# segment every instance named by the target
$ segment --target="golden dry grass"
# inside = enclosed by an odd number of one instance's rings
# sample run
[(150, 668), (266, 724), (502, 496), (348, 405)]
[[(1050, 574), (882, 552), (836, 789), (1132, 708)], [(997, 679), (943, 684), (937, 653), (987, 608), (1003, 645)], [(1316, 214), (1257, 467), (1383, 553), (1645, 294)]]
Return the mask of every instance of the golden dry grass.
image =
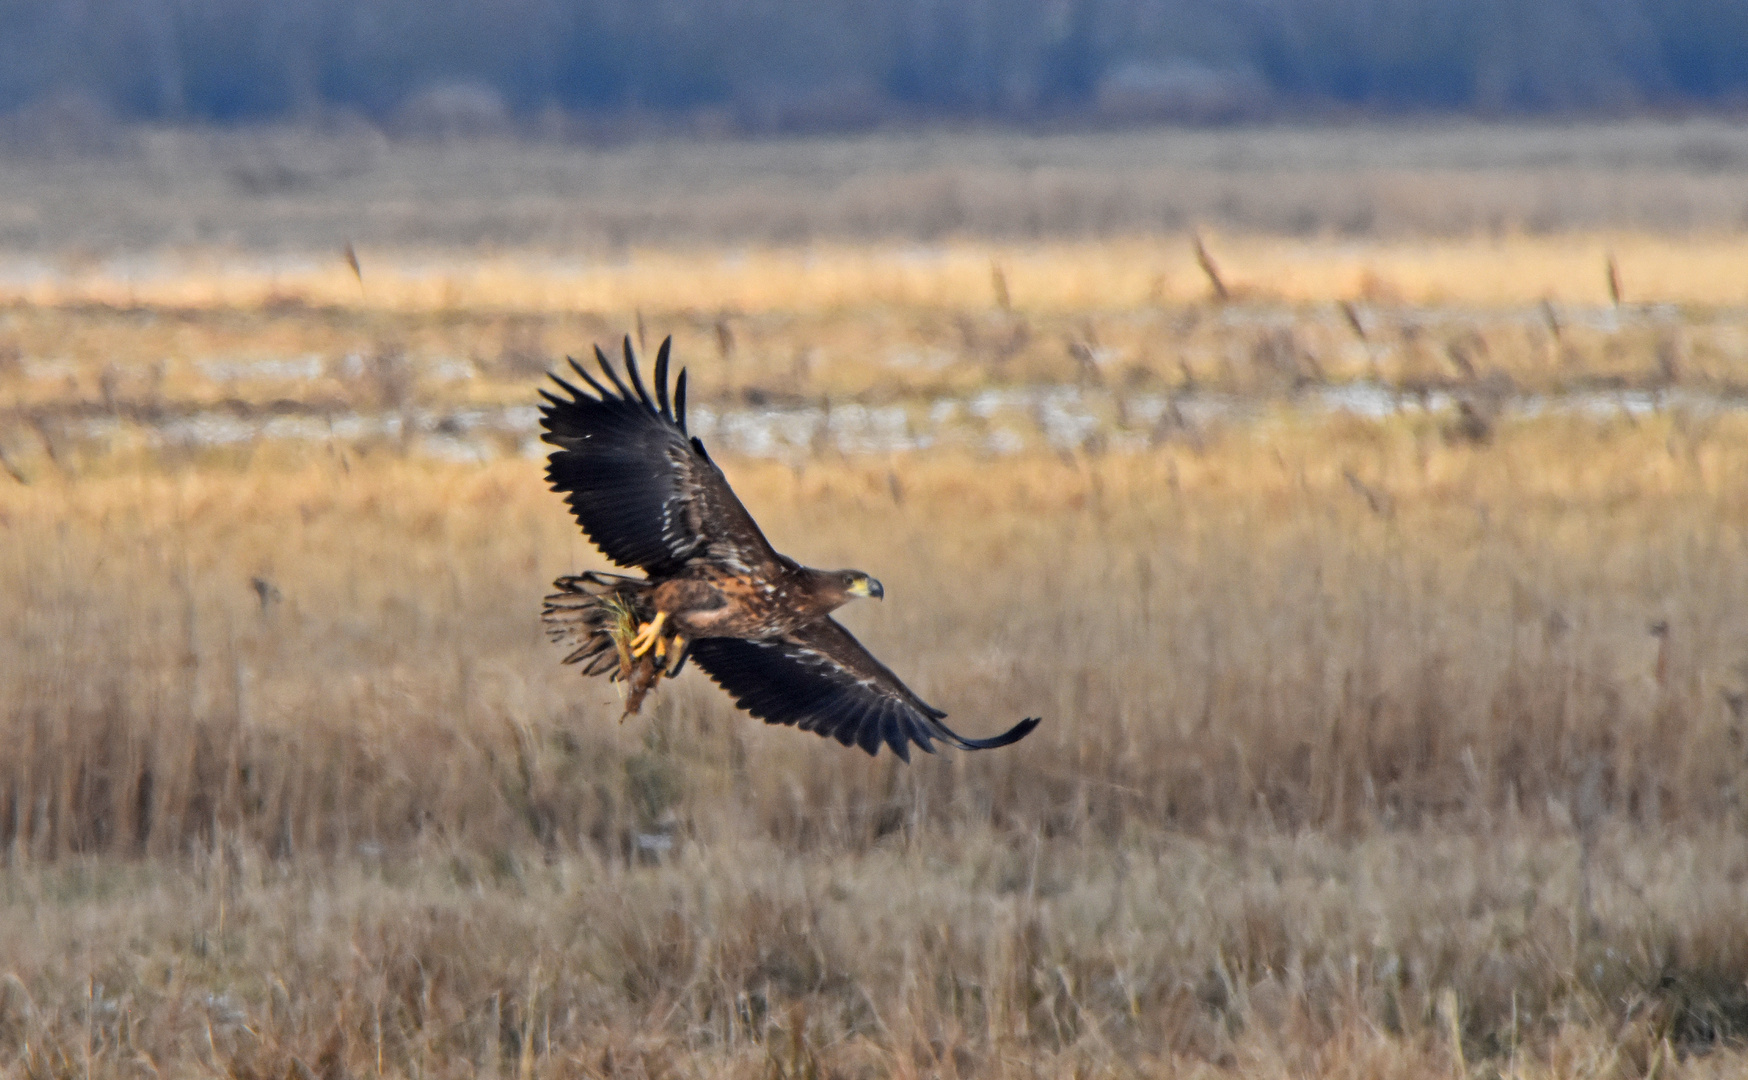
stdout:
[(41, 1075), (196, 1075), (851, 1076), (1518, 1077), (1737, 1076), (1745, 1062), (1739, 1049), (1706, 1045), (1717, 1025), (1739, 1023), (1740, 989), (1739, 877), (1747, 859), (1738, 833), (1706, 831), (1654, 845), (1606, 835), (1592, 853), (1603, 931), (1590, 936), (1574, 925), (1579, 859), (1575, 844), (1550, 835), (1381, 833), (1350, 844), (1311, 834), (1202, 839), (1158, 834), (1117, 846), (978, 832), (946, 841), (895, 837), (870, 851), (798, 857), (788, 846), (749, 836), (685, 847), (662, 866), (636, 866), (589, 852), (483, 857), (435, 850), (417, 862), (373, 858), (288, 866), (226, 849), (179, 864), (92, 862), (9, 876), (0, 919), (12, 943), (0, 989), (8, 1067)]
[[(360, 247), (362, 283), (339, 253), (238, 263), (217, 255), (166, 255), (146, 269), (98, 263), (71, 271), (23, 278), (0, 287), (0, 298), (40, 305), (96, 304), (194, 309), (246, 309), (275, 304), (408, 313), (480, 310), (509, 313), (702, 311), (754, 315), (874, 306), (946, 311), (989, 308), (998, 302), (991, 272), (1000, 269), (1008, 302), (1023, 314), (1081, 315), (1203, 300), (1211, 294), (1187, 233), (1016, 244), (963, 239), (917, 244), (758, 246), (724, 252), (647, 248), (604, 259), (515, 252), (460, 259), (437, 251), (421, 257)], [(1529, 306), (1543, 300), (1597, 306), (1610, 303), (1607, 262), (1614, 258), (1623, 299), (1631, 303), (1732, 307), (1748, 303), (1748, 238), (1731, 234), (1692, 238), (1640, 233), (1588, 233), (1447, 239), (1284, 238), (1262, 235), (1209, 236), (1209, 245), (1231, 288), (1243, 299), (1294, 304), (1352, 301), (1411, 305)]]
[[(1615, 250), (1600, 238), (1510, 243), (1490, 270), (1486, 245), (1413, 251), (1377, 245), (1313, 256), (1300, 244), (1213, 241), (1236, 301), (1207, 303), (1188, 243), (1153, 249), (1138, 242), (1030, 253), (966, 247), (912, 263), (894, 254), (768, 253), (737, 263), (667, 254), (596, 273), (587, 287), (526, 259), (479, 267), (451, 259), (438, 264), (467, 288), (385, 273), (362, 295), (346, 270), (270, 286), (221, 265), (126, 294), (92, 284), (42, 287), (0, 309), (0, 414), (21, 426), (0, 433), (0, 450), (31, 453), (23, 428), (51, 421), (121, 415), (153, 421), (197, 409), (315, 414), (524, 405), (549, 362), (632, 330), (649, 345), (671, 333), (715, 404), (821, 401), (916, 405), (994, 387), (1077, 384), (1112, 395), (1211, 392), (1273, 399), (1310, 387), (1363, 383), (1412, 394), (1436, 389), (1487, 402), (1512, 393), (1632, 389), (1740, 396), (1748, 383), (1742, 360), (1748, 317), (1724, 295), (1748, 277), (1748, 246), (1722, 240), (1710, 249)], [(1395, 263), (1422, 285), (1348, 290), (1349, 270)], [(1681, 303), (1640, 302), (1651, 264), (1691, 276), (1663, 294)], [(1630, 302), (1620, 307), (1596, 303), (1611, 249)], [(1251, 290), (1253, 275), (1297, 275), (1303, 287)], [(1462, 299), (1431, 307), (1403, 300), (1448, 288)], [(1545, 281), (1591, 279), (1558, 295)], [(1189, 268), (1155, 273), (1179, 257)]]
[(1309, 421), (1289, 416), (1138, 455), (980, 459), (936, 453), (889, 461), (729, 462), (734, 482), (780, 546), (806, 560), (877, 572), (891, 599), (848, 616), (873, 647), (974, 732), (1041, 711), (1047, 725), (1013, 751), (898, 764), (747, 720), (696, 675), (669, 686), (647, 716), (620, 725), (612, 692), (558, 667), (535, 622), (545, 581), (592, 560), (528, 460), (461, 468), (397, 455), (261, 446), (251, 457), (164, 470), (135, 463), (1, 489), (9, 756), (1, 784), (10, 939), (32, 941), (11, 960), (5, 1051), (20, 1069), (234, 1071), (612, 1073), (954, 1075), (1107, 1071), (1168, 1075), (1450, 1075), (1458, 1042), (1472, 1067), (1539, 1075), (1729, 1074), (1742, 1021), (1742, 726), (1726, 696), (1743, 690), (1747, 430), (1738, 419), (1554, 420), (1506, 424), (1484, 448), (1449, 438), (1434, 421)]

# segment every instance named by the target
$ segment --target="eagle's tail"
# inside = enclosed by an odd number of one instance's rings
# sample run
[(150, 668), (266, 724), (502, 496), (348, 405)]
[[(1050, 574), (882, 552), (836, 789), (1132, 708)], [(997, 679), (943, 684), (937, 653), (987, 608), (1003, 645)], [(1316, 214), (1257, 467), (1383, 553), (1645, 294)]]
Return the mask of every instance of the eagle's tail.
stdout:
[(611, 674), (617, 680), (619, 663), (617, 644), (632, 637), (640, 624), (654, 617), (654, 606), (649, 600), (647, 584), (639, 579), (592, 572), (577, 576), (562, 577), (553, 583), (557, 592), (546, 597), (541, 617), (551, 641), (573, 649), (562, 661), (567, 664), (582, 664), (584, 675)]
[[(646, 693), (662, 675), (677, 675), (684, 662), (683, 651), (676, 656), (659, 655), (654, 648), (634, 657), (631, 643), (641, 629), (657, 617), (650, 583), (643, 579), (596, 572), (564, 577), (554, 581), (555, 593), (546, 597), (542, 615), (550, 640), (571, 649), (562, 662), (581, 665), (584, 676), (608, 675), (609, 680), (626, 684), (626, 713), (637, 712)], [(679, 642), (668, 641), (664, 654), (682, 648)]]

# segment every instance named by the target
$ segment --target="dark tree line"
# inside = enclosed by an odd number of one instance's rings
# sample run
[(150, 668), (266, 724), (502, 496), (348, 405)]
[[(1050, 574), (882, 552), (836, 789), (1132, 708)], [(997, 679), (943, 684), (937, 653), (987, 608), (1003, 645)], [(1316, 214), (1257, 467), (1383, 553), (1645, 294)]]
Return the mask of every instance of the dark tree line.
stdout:
[(1213, 119), (1290, 110), (1472, 110), (1510, 112), (1728, 106), (1748, 100), (1748, 3), (1743, 0), (0, 0), (0, 113), (54, 98), (87, 100), (119, 117), (230, 122), (306, 117), (344, 109), (387, 120), (397, 117), (661, 116), (710, 114), (746, 128), (841, 127), (905, 116), (1031, 118), (1150, 115)]

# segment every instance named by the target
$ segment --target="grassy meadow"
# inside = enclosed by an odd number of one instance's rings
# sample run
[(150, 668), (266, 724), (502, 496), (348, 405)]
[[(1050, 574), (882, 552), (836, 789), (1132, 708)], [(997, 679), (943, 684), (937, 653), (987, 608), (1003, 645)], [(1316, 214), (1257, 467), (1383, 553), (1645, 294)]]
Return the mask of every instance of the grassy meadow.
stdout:
[[(1729, 1077), (1748, 1069), (1748, 245), (1729, 206), (1733, 128), (1648, 125), (1628, 130), (1261, 139), (1252, 133), (968, 138), (959, 159), (930, 138), (721, 147), (721, 176), (692, 149), (377, 144), (361, 137), (142, 132), (94, 159), (12, 158), (0, 290), (0, 1058), (13, 1076), (464, 1077)], [(888, 590), (842, 619), (966, 735), (1045, 717), (1017, 747), (901, 763), (751, 720), (693, 671), (623, 721), (614, 689), (561, 666), (537, 619), (550, 580), (601, 563), (543, 483), (530, 406), (547, 367), (628, 332), (650, 345), (673, 333), (703, 435), (774, 544), (809, 564), (864, 568)], [(518, 165), (536, 194), (592, 177), (576, 212), (641, 220), (614, 238), (540, 227), (552, 205), (505, 197)], [(959, 221), (938, 232), (891, 210), (953, 160), (980, 171)], [(1279, 180), (1318, 211), (1371, 197), (1370, 225), (1220, 215)], [(1578, 192), (1577, 217), (1526, 230), (1543, 198), (1530, 173)], [(1107, 230), (1067, 213), (1087, 184), (1123, 181)], [(1429, 217), (1458, 190), (1497, 202), (1499, 226)], [(56, 178), (112, 196), (84, 219), (65, 211)], [(1658, 184), (1680, 174), (1691, 218), (1656, 218)], [(807, 239), (766, 229), (787, 192)], [(1180, 218), (1143, 214), (1191, 175)], [(202, 214), (220, 236), (179, 233)]]

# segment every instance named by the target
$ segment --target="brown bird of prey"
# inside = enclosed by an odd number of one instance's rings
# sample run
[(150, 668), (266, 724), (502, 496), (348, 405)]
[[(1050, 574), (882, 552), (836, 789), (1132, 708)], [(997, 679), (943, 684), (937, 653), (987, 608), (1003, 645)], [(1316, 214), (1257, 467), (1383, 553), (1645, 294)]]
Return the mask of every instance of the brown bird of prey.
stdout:
[(597, 347), (598, 375), (570, 361), (580, 387), (554, 374), (559, 393), (542, 389), (543, 440), (554, 446), (546, 473), (553, 489), (563, 494), (583, 532), (613, 563), (644, 570), (644, 578), (594, 572), (558, 579), (543, 616), (553, 640), (574, 648), (564, 660), (626, 684), (626, 713), (634, 713), (661, 676), (674, 677), (690, 657), (747, 712), (770, 723), (798, 726), (875, 754), (883, 743), (908, 762), (911, 743), (933, 753), (935, 740), (967, 751), (1011, 745), (1031, 732), (1040, 721), (1028, 718), (1000, 735), (983, 739), (962, 737), (941, 722), (946, 714), (921, 700), (830, 615), (854, 597), (883, 597), (882, 584), (860, 570), (821, 570), (803, 566), (773, 549), (698, 439), (686, 431), (686, 372), (669, 389), (670, 338), (660, 346), (654, 367), (653, 394), (645, 387), (628, 337), (622, 375)]

